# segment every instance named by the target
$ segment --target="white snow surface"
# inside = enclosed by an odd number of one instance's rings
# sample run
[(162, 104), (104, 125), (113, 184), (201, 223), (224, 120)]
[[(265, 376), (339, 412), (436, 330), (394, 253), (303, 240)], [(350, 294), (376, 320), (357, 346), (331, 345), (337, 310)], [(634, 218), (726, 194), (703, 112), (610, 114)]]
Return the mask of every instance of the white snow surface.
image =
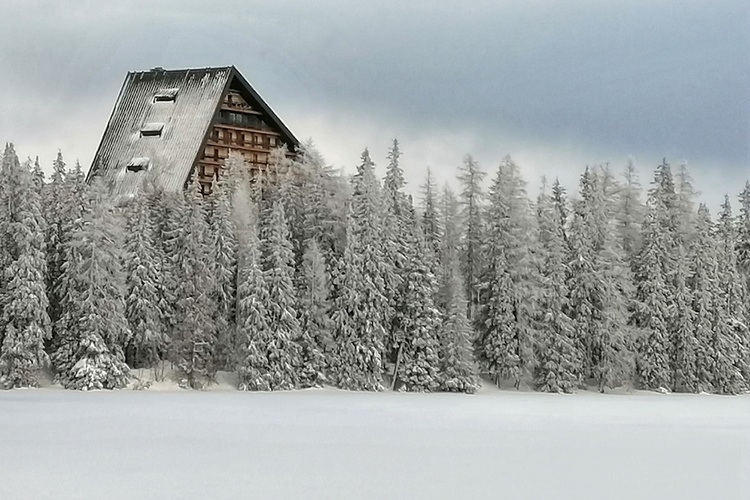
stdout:
[(668, 395), (645, 393), (600, 395), (585, 392), (569, 396), (483, 389), (478, 395), (378, 393), (355, 393), (330, 389), (272, 393), (247, 393), (225, 390), (202, 391), (166, 390), (78, 392), (49, 388), (0, 392), (0, 498), (5, 499), (146, 499), (298, 498), (303, 499), (629, 499), (750, 499), (750, 396)]

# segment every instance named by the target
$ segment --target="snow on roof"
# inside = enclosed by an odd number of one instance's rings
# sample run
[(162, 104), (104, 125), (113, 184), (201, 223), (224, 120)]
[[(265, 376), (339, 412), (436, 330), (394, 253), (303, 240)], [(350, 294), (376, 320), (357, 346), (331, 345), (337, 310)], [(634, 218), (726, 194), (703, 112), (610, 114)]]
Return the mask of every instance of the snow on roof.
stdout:
[[(110, 179), (114, 196), (137, 192), (145, 176), (135, 176), (125, 168), (133, 158), (150, 158), (150, 169), (156, 184), (168, 192), (177, 192), (182, 190), (197, 157), (215, 112), (232, 77), (232, 67), (129, 72), (124, 82), (88, 176), (101, 175)], [(154, 124), (170, 124), (159, 140), (140, 133)], [(173, 90), (179, 97), (167, 106), (154, 100), (156, 95), (162, 93), (166, 95)]]

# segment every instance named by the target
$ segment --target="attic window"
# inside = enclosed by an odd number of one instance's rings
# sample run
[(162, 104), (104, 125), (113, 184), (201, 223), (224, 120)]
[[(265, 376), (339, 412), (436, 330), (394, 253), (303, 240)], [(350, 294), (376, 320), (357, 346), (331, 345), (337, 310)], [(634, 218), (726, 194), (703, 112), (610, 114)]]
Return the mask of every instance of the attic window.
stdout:
[(126, 168), (129, 172), (138, 172), (149, 169), (150, 164), (150, 157), (133, 157), (127, 165)]
[(161, 137), (164, 126), (165, 123), (153, 122), (151, 123), (147, 123), (141, 128), (140, 133), (141, 137)]
[(174, 102), (178, 93), (179, 89), (177, 88), (171, 88), (167, 89), (162, 89), (154, 94), (154, 102)]

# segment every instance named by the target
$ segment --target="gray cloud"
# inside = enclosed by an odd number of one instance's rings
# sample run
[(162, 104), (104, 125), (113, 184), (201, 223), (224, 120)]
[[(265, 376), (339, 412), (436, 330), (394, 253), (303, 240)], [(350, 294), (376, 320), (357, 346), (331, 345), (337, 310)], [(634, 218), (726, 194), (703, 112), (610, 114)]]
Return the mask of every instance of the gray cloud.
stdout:
[(356, 165), (359, 150), (368, 145), (383, 156), (389, 137), (399, 136), (415, 167), (412, 184), (418, 182), (424, 165), (431, 164), (447, 179), (466, 151), (475, 152), (489, 170), (507, 152), (523, 159), (531, 182), (542, 172), (574, 180), (585, 164), (610, 160), (621, 165), (630, 154), (640, 162), (644, 184), (661, 156), (688, 161), (696, 178), (705, 178), (712, 197), (723, 191), (738, 192), (750, 165), (750, 34), (747, 1), (731, 0), (711, 5), (698, 1), (473, 1), (325, 1), (224, 2), (225, 10), (198, 1), (148, 2), (10, 2), (0, 32), (0, 140), (14, 140), (28, 153), (51, 157), (58, 147), (87, 163), (94, 152), (125, 72), (154, 66), (179, 67), (235, 64), (301, 138), (312, 137), (335, 164)]

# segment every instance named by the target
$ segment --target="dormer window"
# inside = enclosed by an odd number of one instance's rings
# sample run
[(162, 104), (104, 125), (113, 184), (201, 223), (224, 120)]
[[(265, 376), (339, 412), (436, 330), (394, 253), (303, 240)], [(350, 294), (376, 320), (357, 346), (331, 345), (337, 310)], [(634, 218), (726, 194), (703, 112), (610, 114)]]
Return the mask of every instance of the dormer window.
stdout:
[(150, 122), (152, 123), (147, 123), (141, 128), (140, 133), (141, 137), (161, 137), (164, 126), (164, 123), (154, 122)]
[(179, 89), (177, 88), (171, 88), (167, 89), (162, 89), (154, 94), (154, 102), (174, 102), (178, 93)]
[(132, 172), (140, 172), (149, 168), (151, 163), (149, 157), (134, 157), (129, 162), (126, 167), (127, 171)]

